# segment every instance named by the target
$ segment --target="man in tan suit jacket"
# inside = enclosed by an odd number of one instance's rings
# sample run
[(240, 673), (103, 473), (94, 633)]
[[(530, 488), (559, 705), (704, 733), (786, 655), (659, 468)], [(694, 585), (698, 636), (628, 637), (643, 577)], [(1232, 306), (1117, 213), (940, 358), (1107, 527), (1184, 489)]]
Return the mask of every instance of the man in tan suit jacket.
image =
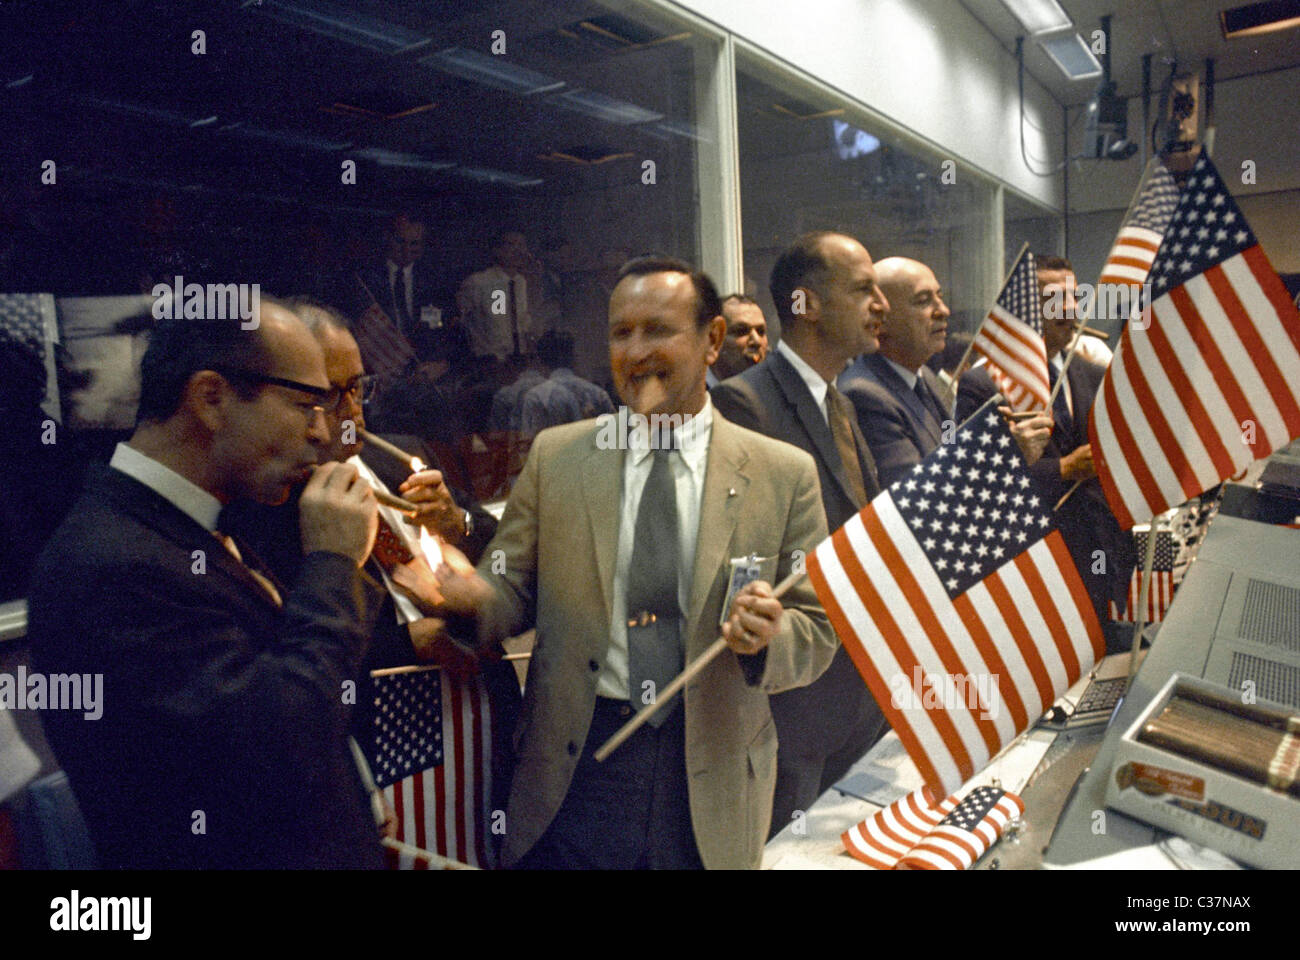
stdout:
[[(806, 579), (777, 601), (768, 582), (751, 583), (733, 602), (723, 634), (730, 646), (684, 689), (684, 711), (666, 704), (661, 727), (644, 726), (601, 766), (590, 755), (640, 704), (629, 673), (628, 584), (631, 519), (635, 454), (610, 443), (612, 424), (595, 419), (541, 432), (475, 577), (442, 576), (449, 603), (477, 609), (484, 639), (516, 633), (535, 623), (537, 634), (516, 741), (517, 767), (506, 816), (503, 860), (506, 866), (757, 868), (768, 829), (776, 772), (776, 735), (767, 695), (812, 682), (828, 667), (838, 642)], [(705, 425), (703, 450), (681, 446), (681, 460), (702, 457), (702, 486), (692, 487), (689, 466), (676, 466), (681, 536), (695, 551), (682, 554), (680, 635), (685, 663), (700, 655), (719, 635), (732, 557), (776, 557), (774, 581), (784, 577), (827, 536), (815, 465), (807, 453), (726, 422), (708, 403), (704, 376), (726, 331), (710, 281), (678, 261), (635, 261), (625, 267), (610, 306), (611, 362), (618, 393), (635, 414), (689, 414)]]

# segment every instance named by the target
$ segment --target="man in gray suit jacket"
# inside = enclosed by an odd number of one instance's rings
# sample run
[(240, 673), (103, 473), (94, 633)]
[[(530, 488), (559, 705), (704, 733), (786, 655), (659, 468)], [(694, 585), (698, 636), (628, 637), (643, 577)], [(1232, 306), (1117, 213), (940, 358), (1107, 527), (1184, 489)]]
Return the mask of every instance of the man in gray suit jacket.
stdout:
[(888, 486), (901, 478), (941, 443), (945, 422), (952, 420), (946, 400), (947, 391), (924, 362), (944, 347), (949, 311), (943, 301), (941, 288), (931, 269), (918, 261), (893, 256), (876, 263), (878, 282), (891, 304), (879, 336), (879, 351), (861, 356), (838, 378), (839, 387), (854, 405), (859, 425), (874, 457), (882, 484)]
[[(880, 491), (876, 469), (849, 402), (835, 388), (834, 379), (853, 356), (876, 348), (876, 331), (889, 305), (878, 286), (868, 251), (855, 239), (834, 232), (803, 235), (777, 259), (769, 286), (784, 332), (779, 346), (759, 365), (714, 387), (713, 403), (732, 421), (810, 452), (819, 472), (823, 505), (829, 530), (843, 525)], [(771, 698), (779, 738), (778, 775), (772, 822), (773, 833), (785, 826), (798, 811), (806, 811), (822, 792), (830, 788), (888, 729), (883, 715), (843, 648), (825, 674), (813, 684)]]
[[(625, 265), (610, 301), (611, 367), (618, 394), (637, 417), (665, 417), (680, 426), (648, 447), (619, 436), (617, 415), (541, 431), (476, 575), (442, 573), (442, 591), (450, 608), (479, 614), (482, 640), (537, 628), (516, 744), (517, 764), (507, 812), (503, 859), (507, 866), (550, 868), (749, 868), (758, 867), (769, 824), (778, 744), (767, 696), (816, 679), (837, 649), (834, 634), (811, 586), (803, 579), (778, 601), (766, 579), (751, 583), (726, 607), (731, 558), (770, 557), (775, 579), (784, 578), (826, 535), (815, 468), (808, 455), (728, 423), (711, 405), (704, 380), (725, 332), (713, 284), (678, 260), (639, 260)], [(593, 752), (679, 671), (716, 640), (723, 617), (727, 649), (602, 764)]]

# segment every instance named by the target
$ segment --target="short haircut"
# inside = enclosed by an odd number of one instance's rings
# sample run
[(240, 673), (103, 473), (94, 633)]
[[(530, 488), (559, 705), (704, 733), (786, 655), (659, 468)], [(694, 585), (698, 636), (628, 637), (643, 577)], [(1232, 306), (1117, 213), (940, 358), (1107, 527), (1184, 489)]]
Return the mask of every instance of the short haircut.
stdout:
[(384, 226), (385, 237), (396, 237), (398, 224), (403, 221), (428, 227), (424, 217), (410, 210), (400, 210), (387, 220)]
[(721, 314), (721, 305), (715, 284), (705, 273), (695, 270), (686, 262), (677, 258), (656, 256), (642, 256), (629, 261), (620, 268), (615, 285), (628, 277), (649, 275), (659, 273), (679, 273), (687, 275), (690, 279), (696, 295), (696, 329), (707, 327), (712, 320)]
[[(234, 369), (260, 374), (270, 373), (271, 361), (260, 326), (251, 330), (242, 329), (240, 319), (233, 318), (228, 320), (164, 319), (157, 323), (150, 334), (148, 346), (141, 362), (141, 394), (135, 422), (168, 420), (179, 409), (186, 385), (195, 373), (204, 370)], [(231, 379), (231, 386), (242, 400), (250, 400), (260, 392), (262, 385)], [(288, 309), (282, 302), (262, 294), (259, 301), (263, 308), (269, 303)]]
[(544, 364), (552, 369), (562, 367), (572, 367), (574, 352), (574, 339), (572, 335), (566, 332), (551, 329), (540, 337), (536, 345), (536, 352), (539, 358)]
[(834, 231), (816, 231), (806, 233), (796, 238), (791, 245), (782, 251), (773, 267), (769, 284), (769, 288), (778, 316), (783, 326), (800, 323), (801, 319), (793, 314), (792, 308), (793, 292), (800, 287), (811, 287), (819, 290), (823, 288), (831, 268), (823, 252), (823, 241), (831, 237), (844, 235)]
[(304, 294), (285, 299), (282, 305), (293, 311), (314, 335), (318, 335), (322, 327), (352, 333), (352, 325), (342, 312), (336, 308), (316, 298)]
[(1041, 255), (1035, 254), (1034, 257), (1036, 271), (1066, 271), (1071, 273), (1075, 272), (1073, 266), (1067, 258), (1061, 256), (1051, 255)]
[(724, 309), (727, 304), (734, 301), (739, 304), (759, 306), (757, 300), (741, 293), (732, 293), (722, 298), (721, 305)]

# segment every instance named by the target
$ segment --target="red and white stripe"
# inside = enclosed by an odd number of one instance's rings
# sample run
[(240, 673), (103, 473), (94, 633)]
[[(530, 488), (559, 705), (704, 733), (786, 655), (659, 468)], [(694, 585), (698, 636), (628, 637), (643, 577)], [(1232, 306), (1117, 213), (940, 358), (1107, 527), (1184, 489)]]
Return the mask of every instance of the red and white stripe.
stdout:
[[(1173, 572), (1153, 570), (1144, 620), (1148, 623), (1161, 622), (1172, 602), (1174, 594)], [(1136, 622), (1135, 612), (1139, 609), (1139, 602), (1142, 571), (1140, 565), (1130, 580), (1125, 610), (1120, 610), (1114, 600), (1110, 601), (1110, 616), (1112, 620), (1120, 622)]]
[(1098, 395), (1090, 422), (1090, 439), (1100, 480), (1120, 526), (1128, 529), (1232, 476), (1300, 434), (1300, 316), (1262, 250), (1255, 245), (1162, 295), (1151, 307), (1149, 327), (1129, 323)]
[(841, 838), (848, 853), (861, 862), (880, 870), (891, 870), (900, 860), (957, 806), (957, 798), (951, 795), (937, 805), (933, 804), (925, 787), (902, 798), (846, 831)]
[(490, 866), (487, 832), (490, 820), (492, 720), (488, 693), (480, 677), (462, 685), (442, 671), (438, 671), (441, 685), (443, 763), (385, 787), (383, 793), (396, 812), (397, 828), (395, 839), (474, 866)]
[(950, 825), (939, 825), (933, 830), (898, 863), (899, 868), (937, 870), (964, 870), (973, 865), (998, 839), (1010, 821), (1022, 815), (1024, 811), (1023, 801), (1014, 794), (1004, 793), (998, 802), (981, 821), (970, 830)]
[(353, 331), (367, 372), (371, 374), (384, 375), (401, 372), (415, 357), (415, 351), (409, 341), (391, 321), (378, 303), (373, 303), (358, 320)]
[(995, 305), (975, 336), (973, 349), (988, 360), (990, 374), (1012, 408), (1018, 411), (1048, 408), (1050, 391), (1046, 352), (1043, 337), (1029, 325), (999, 305)]
[[(1031, 724), (1103, 654), (1104, 644), (1091, 602), (1058, 531), (1054, 531), (952, 601), (924, 551), (894, 505), (891, 493), (884, 493), (819, 546), (810, 561), (809, 575), (839, 637), (929, 787), (937, 794), (950, 794)], [(910, 692), (895, 706), (892, 690), (912, 691), (917, 667), (923, 679), (946, 684), (950, 677), (982, 678), (992, 703), (975, 696), (941, 708), (915, 703)]]
[(1121, 229), (1102, 269), (1099, 284), (1113, 283), (1117, 284), (1140, 285), (1145, 282), (1162, 241), (1162, 233), (1144, 227), (1129, 225)]

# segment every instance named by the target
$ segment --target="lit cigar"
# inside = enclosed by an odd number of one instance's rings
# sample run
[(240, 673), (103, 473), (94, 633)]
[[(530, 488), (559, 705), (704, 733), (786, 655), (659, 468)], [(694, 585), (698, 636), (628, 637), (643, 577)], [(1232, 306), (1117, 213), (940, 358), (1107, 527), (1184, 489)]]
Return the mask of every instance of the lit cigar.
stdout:
[(418, 459), (391, 443), (365, 430), (359, 430), (358, 434), (366, 443), (399, 460), (404, 464), (413, 467)]
[(1089, 335), (1104, 340), (1110, 339), (1109, 333), (1085, 326), (1084, 326), (1079, 329), (1079, 333), (1083, 335)]
[(416, 504), (394, 495), (373, 486), (372, 488), (377, 500), (381, 503), (411, 515), (418, 513), (419, 508)]

